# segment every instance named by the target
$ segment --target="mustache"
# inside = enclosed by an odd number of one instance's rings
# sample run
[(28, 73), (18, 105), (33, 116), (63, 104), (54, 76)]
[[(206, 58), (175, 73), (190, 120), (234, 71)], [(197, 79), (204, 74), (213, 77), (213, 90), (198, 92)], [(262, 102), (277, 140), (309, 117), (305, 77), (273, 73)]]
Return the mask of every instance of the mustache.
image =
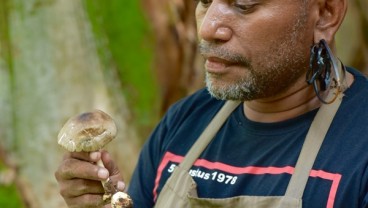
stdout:
[(198, 45), (198, 50), (203, 57), (215, 57), (226, 60), (226, 61), (234, 63), (241, 65), (245, 67), (251, 68), (251, 61), (239, 53), (233, 52), (220, 46), (215, 43), (210, 43), (205, 41), (201, 41)]

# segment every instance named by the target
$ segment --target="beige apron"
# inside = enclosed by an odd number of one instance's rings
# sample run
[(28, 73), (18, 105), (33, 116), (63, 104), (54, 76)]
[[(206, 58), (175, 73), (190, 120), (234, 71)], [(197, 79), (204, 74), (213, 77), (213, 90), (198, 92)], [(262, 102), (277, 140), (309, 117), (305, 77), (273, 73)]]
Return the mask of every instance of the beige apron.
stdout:
[(300, 154), (293, 174), (286, 190), (285, 196), (240, 196), (228, 198), (213, 199), (211, 198), (198, 198), (196, 188), (196, 184), (188, 172), (196, 160), (207, 146), (228, 117), (232, 112), (241, 102), (227, 101), (189, 151), (182, 162), (176, 168), (165, 184), (159, 195), (155, 207), (158, 208), (191, 208), (189, 207), (212, 208), (228, 207), (235, 208), (245, 207), (258, 208), (302, 208), (302, 196), (311, 170), (315, 159), (326, 134), (333, 119), (342, 100), (342, 92), (338, 99), (333, 103), (329, 105), (322, 105), (313, 122), (308, 133)]

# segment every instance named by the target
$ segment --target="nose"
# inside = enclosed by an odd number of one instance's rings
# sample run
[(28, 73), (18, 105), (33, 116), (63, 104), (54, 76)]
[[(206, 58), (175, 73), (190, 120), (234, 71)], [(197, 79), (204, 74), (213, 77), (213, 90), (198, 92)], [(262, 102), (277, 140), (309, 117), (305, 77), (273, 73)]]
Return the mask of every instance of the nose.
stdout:
[(225, 5), (221, 5), (220, 3), (215, 3), (215, 1), (213, 1), (211, 5), (207, 8), (207, 10), (204, 15), (204, 16), (198, 18), (202, 18), (199, 20), (200, 26), (199, 24), (198, 32), (199, 38), (210, 42), (212, 41), (223, 42), (229, 41), (231, 39), (233, 31), (232, 30), (227, 23), (229, 21), (229, 17), (225, 17), (227, 16)]

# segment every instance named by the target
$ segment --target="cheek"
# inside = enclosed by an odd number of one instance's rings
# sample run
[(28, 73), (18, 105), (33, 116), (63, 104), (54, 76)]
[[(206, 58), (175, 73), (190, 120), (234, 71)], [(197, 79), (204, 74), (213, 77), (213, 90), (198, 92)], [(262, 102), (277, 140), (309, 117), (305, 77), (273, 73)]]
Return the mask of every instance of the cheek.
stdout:
[(254, 23), (249, 23), (243, 24), (242, 29), (239, 25), (238, 28), (240, 29), (236, 33), (241, 41), (242, 42), (249, 44), (253, 49), (262, 48), (267, 48), (272, 44), (276, 44), (279, 39), (285, 35), (285, 29), (288, 28), (283, 25), (276, 25), (279, 23), (272, 20), (269, 21), (265, 20), (260, 20), (258, 21)]
[(281, 9), (274, 9), (258, 11), (256, 14), (248, 16), (247, 18), (238, 18), (238, 20), (235, 24), (234, 31), (234, 41), (236, 42), (234, 45), (242, 46), (246, 53), (252, 56), (258, 56), (268, 52), (270, 48), (277, 47), (278, 43), (283, 40), (287, 37), (290, 37), (293, 32), (293, 28), (297, 20), (295, 15), (285, 13), (285, 8)]

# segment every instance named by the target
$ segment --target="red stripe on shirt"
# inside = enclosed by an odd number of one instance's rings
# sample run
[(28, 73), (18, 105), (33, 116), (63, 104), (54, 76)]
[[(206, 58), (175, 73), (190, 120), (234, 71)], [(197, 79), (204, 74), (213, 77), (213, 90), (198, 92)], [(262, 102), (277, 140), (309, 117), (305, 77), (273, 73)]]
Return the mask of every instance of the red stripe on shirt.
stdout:
[[(205, 167), (203, 168), (214, 170), (214, 169), (233, 174), (252, 174), (256, 175), (269, 174), (274, 174), (274, 175), (287, 173), (288, 174), (293, 174), (295, 168), (291, 166), (279, 167), (263, 167), (251, 166), (241, 167), (231, 166), (223, 163), (217, 162), (211, 162), (207, 160), (203, 159), (197, 159), (193, 166)], [(327, 202), (327, 208), (332, 208), (333, 206), (338, 187), (341, 179), (341, 174), (336, 174), (327, 172), (320, 170), (311, 170), (310, 177), (316, 177), (332, 181), (332, 184), (330, 189), (329, 196)], [(167, 152), (161, 162), (157, 171), (153, 193), (154, 198), (155, 202), (157, 198), (157, 189), (164, 169), (169, 162), (173, 162), (180, 163), (184, 158), (183, 156), (172, 154), (174, 153)]]

